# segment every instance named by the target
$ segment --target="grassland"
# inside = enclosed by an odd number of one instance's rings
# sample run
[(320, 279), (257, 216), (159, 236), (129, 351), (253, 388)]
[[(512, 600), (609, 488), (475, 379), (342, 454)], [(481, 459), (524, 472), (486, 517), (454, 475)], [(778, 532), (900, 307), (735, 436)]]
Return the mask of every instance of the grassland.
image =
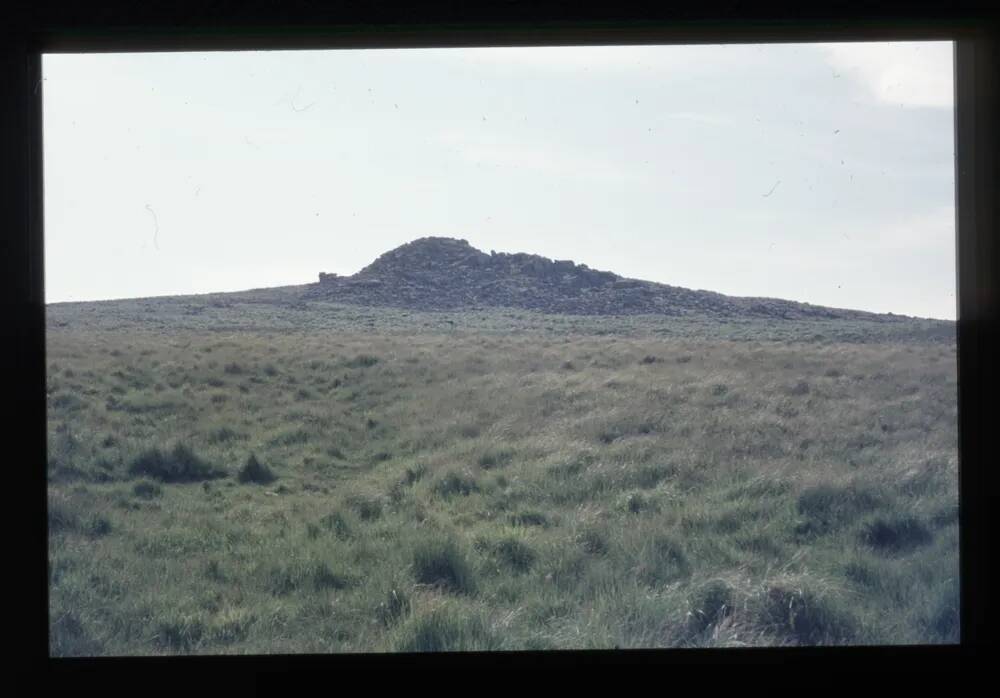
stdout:
[(847, 644), (945, 643), (958, 641), (956, 365), (953, 325), (932, 322), (860, 323), (831, 322), (717, 323), (647, 317), (589, 318), (488, 310), (449, 314), (282, 302), (278, 292), (48, 307), (50, 645), (53, 655), (341, 652)]

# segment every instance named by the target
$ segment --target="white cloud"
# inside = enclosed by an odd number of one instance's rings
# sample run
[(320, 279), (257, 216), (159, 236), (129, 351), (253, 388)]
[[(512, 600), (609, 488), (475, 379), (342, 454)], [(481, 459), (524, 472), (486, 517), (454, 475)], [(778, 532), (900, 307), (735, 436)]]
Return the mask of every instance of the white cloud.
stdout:
[(841, 43), (820, 45), (831, 68), (838, 74), (859, 81), (878, 102), (907, 107), (930, 107), (951, 108), (954, 102), (953, 83), (953, 51), (951, 42), (897, 42), (893, 43)]

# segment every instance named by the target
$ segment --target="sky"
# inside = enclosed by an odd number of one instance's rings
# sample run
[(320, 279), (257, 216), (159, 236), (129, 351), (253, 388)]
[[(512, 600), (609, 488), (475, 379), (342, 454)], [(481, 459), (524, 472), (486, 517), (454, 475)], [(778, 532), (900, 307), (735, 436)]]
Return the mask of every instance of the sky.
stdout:
[(58, 302), (205, 293), (316, 282), (318, 271), (353, 274), (384, 252), (418, 237), (461, 237), (483, 251), (526, 252), (582, 263), (629, 277), (740, 296), (774, 297), (829, 306), (946, 319), (956, 318), (953, 72), (952, 43), (888, 43), (425, 49), (46, 55), (43, 59), (46, 302)]

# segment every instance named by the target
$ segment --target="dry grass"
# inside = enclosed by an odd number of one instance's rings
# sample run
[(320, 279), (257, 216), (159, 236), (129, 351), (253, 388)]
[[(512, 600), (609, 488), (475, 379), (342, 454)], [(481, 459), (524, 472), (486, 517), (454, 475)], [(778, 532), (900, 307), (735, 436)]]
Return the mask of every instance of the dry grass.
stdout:
[[(255, 328), (236, 327), (249, 316), (211, 305), (192, 320), (132, 303), (50, 308), (49, 373), (50, 581), (54, 654), (237, 653), (791, 644), (951, 642), (957, 640), (956, 381), (954, 344), (918, 330), (828, 326), (816, 341), (817, 327), (699, 327), (691, 322), (490, 315), (444, 317), (351, 309), (301, 311), (314, 327), (284, 327), (286, 314), (266, 305), (252, 310)], [(219, 479), (153, 483), (130, 474), (130, 466), (151, 448), (167, 453), (180, 443)], [(260, 486), (237, 478), (252, 453), (277, 479)]]

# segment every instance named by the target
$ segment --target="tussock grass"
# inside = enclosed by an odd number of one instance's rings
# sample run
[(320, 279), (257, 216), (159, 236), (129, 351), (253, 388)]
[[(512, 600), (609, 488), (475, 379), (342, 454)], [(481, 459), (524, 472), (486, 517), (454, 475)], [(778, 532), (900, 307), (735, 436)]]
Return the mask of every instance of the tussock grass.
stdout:
[(455, 605), (441, 604), (429, 611), (416, 616), (403, 626), (391, 648), (398, 652), (425, 652), (488, 651), (502, 649), (502, 643), (498, 634), (491, 629), (486, 621), (477, 613)]
[(466, 555), (452, 539), (443, 537), (436, 537), (419, 542), (413, 551), (412, 566), (414, 576), (418, 583), (437, 587), (452, 592), (469, 594), (474, 593), (477, 587), (476, 577)]
[(178, 444), (165, 453), (156, 448), (145, 451), (134, 459), (129, 468), (129, 473), (134, 476), (143, 476), (170, 483), (179, 483), (209, 480), (227, 476), (226, 471), (211, 465), (196, 455), (189, 446)]
[(269, 484), (276, 480), (276, 476), (270, 468), (260, 462), (254, 454), (250, 454), (247, 460), (237, 473), (237, 480), (242, 483), (265, 484)]
[(866, 524), (861, 535), (861, 540), (866, 544), (879, 550), (891, 552), (904, 552), (930, 543), (933, 538), (933, 534), (919, 518), (911, 515), (898, 515), (893, 517), (877, 516)]
[(435, 482), (432, 489), (438, 496), (445, 498), (449, 498), (455, 496), (467, 496), (480, 490), (478, 483), (473, 477), (454, 471), (447, 473)]
[[(955, 642), (958, 637), (955, 337), (930, 323), (700, 323), (682, 318), (587, 318), (515, 313), (422, 314), (315, 304), (293, 313), (250, 294), (253, 301), (199, 299), (195, 314), (169, 300), (52, 306), (48, 342), (50, 647), (58, 656), (722, 646)], [(280, 486), (254, 487), (239, 483), (250, 454), (280, 475)]]

